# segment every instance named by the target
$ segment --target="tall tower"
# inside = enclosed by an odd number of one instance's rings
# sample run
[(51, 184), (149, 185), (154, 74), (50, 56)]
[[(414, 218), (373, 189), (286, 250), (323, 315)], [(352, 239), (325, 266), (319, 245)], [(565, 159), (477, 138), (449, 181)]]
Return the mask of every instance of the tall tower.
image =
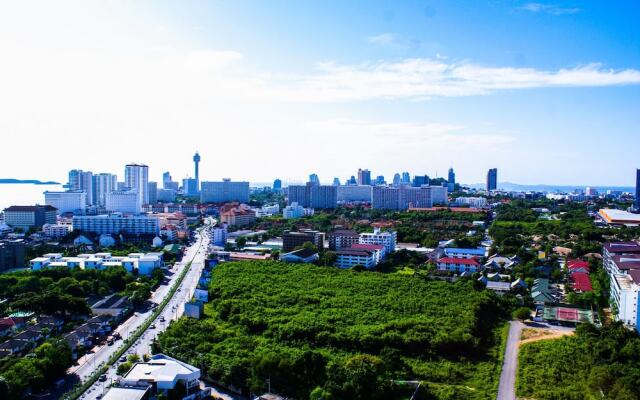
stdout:
[(193, 158), (193, 159), (195, 166), (195, 178), (197, 190), (199, 193), (199, 163), (201, 159), (199, 154), (200, 153), (196, 152)]
[(488, 170), (487, 177), (487, 181), (486, 190), (488, 191), (492, 191), (497, 189), (497, 168), (493, 168)]
[(148, 177), (148, 166), (141, 164), (132, 163), (125, 166), (125, 184), (130, 190), (138, 192), (138, 203), (140, 207), (145, 204), (149, 204)]
[(636, 182), (635, 201), (635, 206), (636, 210), (640, 210), (640, 169), (636, 169)]

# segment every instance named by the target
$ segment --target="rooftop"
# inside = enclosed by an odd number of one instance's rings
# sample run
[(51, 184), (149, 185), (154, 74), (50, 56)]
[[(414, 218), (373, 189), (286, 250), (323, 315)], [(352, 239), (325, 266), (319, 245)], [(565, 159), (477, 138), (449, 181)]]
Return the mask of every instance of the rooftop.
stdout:
[(200, 372), (198, 368), (159, 353), (147, 362), (140, 362), (135, 364), (123, 378), (128, 381), (163, 382), (175, 381), (178, 376), (193, 375), (197, 374), (196, 379), (199, 378)]
[(6, 212), (31, 212), (36, 211), (40, 209), (44, 209), (46, 211), (57, 211), (57, 208), (54, 207), (49, 205), (35, 205), (21, 206), (13, 205), (3, 210)]
[(464, 258), (450, 257), (444, 257), (440, 259), (439, 258), (438, 263), (456, 264), (469, 265), (478, 266), (480, 265), (477, 260), (473, 259)]
[(627, 242), (610, 242), (604, 244), (604, 248), (610, 253), (640, 253), (640, 245), (636, 242), (631, 241)]

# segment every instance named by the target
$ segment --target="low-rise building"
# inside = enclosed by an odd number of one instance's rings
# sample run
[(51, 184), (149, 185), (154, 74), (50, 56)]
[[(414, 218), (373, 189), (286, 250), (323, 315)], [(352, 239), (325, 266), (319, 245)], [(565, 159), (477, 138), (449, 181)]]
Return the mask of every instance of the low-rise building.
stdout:
[(72, 230), (72, 225), (66, 224), (47, 224), (43, 225), (43, 234), (50, 238), (60, 239), (68, 235)]
[(472, 258), (448, 257), (443, 257), (437, 261), (438, 270), (445, 271), (455, 272), (459, 273), (466, 272), (478, 272), (480, 268), (480, 263), (476, 259)]
[(297, 247), (302, 246), (304, 243), (309, 242), (311, 243), (319, 250), (324, 248), (324, 233), (318, 231), (310, 230), (302, 230), (298, 231), (285, 231), (283, 234), (283, 252), (289, 252), (293, 251)]
[(486, 248), (455, 248), (449, 247), (444, 249), (444, 252), (447, 257), (462, 258), (482, 258), (486, 256)]
[(21, 268), (25, 266), (25, 244), (24, 239), (16, 239), (14, 240), (4, 240), (0, 241), (0, 272), (14, 268)]
[(303, 248), (303, 249), (296, 250), (288, 253), (280, 254), (280, 260), (285, 262), (296, 263), (311, 263), (317, 261), (319, 257), (318, 253), (312, 250)]
[(329, 233), (328, 237), (329, 245), (329, 249), (334, 251), (349, 248), (353, 245), (359, 243), (360, 239), (360, 235), (354, 230), (350, 230), (340, 229)]
[(359, 239), (359, 243), (362, 244), (383, 245), (386, 254), (394, 253), (396, 249), (397, 236), (397, 232), (388, 230), (383, 232), (380, 228), (376, 227), (372, 233), (369, 232), (361, 233)]
[(200, 387), (200, 369), (163, 354), (155, 354), (149, 361), (136, 363), (132, 367), (120, 380), (120, 386), (126, 387), (130, 386), (135, 387), (151, 387), (152, 393), (163, 393), (166, 395), (180, 384), (186, 391), (187, 396), (193, 395), (201, 392)]
[(159, 232), (159, 223), (158, 218), (146, 215), (126, 215), (119, 213), (113, 213), (108, 215), (86, 216), (74, 216), (72, 222), (74, 231), (89, 232), (99, 234), (117, 234), (121, 233), (135, 235), (157, 235)]
[(256, 218), (255, 212), (251, 208), (245, 204), (226, 204), (220, 208), (220, 219), (221, 223), (226, 224), (230, 226), (243, 226), (252, 224)]
[(45, 204), (56, 208), (59, 214), (71, 213), (78, 214), (84, 214), (87, 206), (87, 192), (78, 190), (76, 191), (48, 191), (44, 192), (45, 200)]
[(341, 268), (350, 268), (356, 266), (361, 266), (368, 269), (375, 267), (376, 263), (376, 256), (373, 251), (365, 250), (345, 249), (335, 251), (336, 257), (336, 261), (335, 266)]
[(26, 231), (32, 228), (39, 228), (46, 224), (56, 224), (56, 214), (58, 210), (56, 208), (49, 205), (36, 205), (34, 206), (11, 206), (5, 209), (4, 210), (4, 222), (13, 228), (18, 228)]

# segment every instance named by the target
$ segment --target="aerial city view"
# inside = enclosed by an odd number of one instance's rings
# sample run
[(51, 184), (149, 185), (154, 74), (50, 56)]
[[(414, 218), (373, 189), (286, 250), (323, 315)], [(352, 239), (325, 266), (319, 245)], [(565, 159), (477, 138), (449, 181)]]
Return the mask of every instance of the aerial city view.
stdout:
[(204, 0), (165, 1), (29, 0), (0, 3), (0, 399), (85, 400), (640, 400), (640, 5), (638, 1), (447, 0), (368, 1)]

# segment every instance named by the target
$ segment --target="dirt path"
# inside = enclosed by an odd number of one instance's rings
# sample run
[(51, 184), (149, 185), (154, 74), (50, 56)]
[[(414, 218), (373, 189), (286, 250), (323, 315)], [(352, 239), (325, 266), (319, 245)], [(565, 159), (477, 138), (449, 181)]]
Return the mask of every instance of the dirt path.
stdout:
[(574, 331), (564, 330), (557, 330), (534, 328), (525, 328), (522, 332), (522, 336), (518, 346), (525, 344), (530, 343), (542, 340), (555, 339), (560, 338), (564, 336), (569, 336), (574, 334)]

